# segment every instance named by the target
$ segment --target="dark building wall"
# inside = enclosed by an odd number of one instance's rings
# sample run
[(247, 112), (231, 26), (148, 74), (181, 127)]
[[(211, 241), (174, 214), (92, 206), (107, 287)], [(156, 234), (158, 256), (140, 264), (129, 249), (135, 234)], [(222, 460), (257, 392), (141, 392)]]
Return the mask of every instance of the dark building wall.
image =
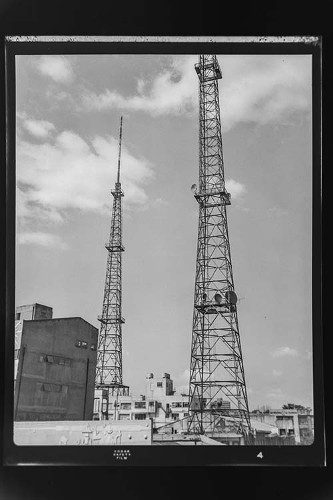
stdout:
[(93, 413), (94, 383), (96, 366), (98, 330), (81, 318), (60, 318), (49, 320), (38, 320), (24, 321), (23, 326), (21, 344), (15, 388), (15, 420), (91, 420)]

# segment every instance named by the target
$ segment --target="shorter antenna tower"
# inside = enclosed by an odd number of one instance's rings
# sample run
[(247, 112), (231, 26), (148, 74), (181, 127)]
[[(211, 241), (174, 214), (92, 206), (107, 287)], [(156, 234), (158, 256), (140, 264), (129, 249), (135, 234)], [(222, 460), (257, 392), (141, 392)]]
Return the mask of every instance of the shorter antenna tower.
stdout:
[[(109, 240), (105, 246), (108, 253), (105, 283), (102, 315), (97, 317), (101, 324), (99, 335), (95, 384), (95, 389), (103, 389), (104, 394), (107, 393), (107, 401), (110, 396), (129, 395), (129, 386), (123, 385), (122, 362), (122, 325), (125, 321), (122, 315), (122, 254), (124, 250), (122, 243), (122, 198), (124, 194), (121, 187), (120, 176), (122, 133), (122, 125), (123, 121), (121, 116), (120, 124), (119, 143), (117, 177), (114, 190), (110, 190), (113, 197), (113, 204), (111, 220), (110, 235)], [(106, 419), (108, 415), (108, 411), (106, 411)]]

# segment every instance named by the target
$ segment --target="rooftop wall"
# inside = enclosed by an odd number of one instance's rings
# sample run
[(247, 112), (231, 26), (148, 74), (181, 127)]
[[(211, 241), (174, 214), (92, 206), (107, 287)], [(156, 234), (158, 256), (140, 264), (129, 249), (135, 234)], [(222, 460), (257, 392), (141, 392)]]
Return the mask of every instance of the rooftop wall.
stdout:
[(44, 445), (48, 446), (71, 445), (90, 445), (94, 446), (105, 445), (150, 445), (152, 442), (152, 433), (151, 422), (148, 420), (140, 422), (130, 421), (123, 422), (119, 421), (102, 421), (86, 422), (82, 421), (70, 422), (59, 421), (57, 422), (14, 422), (14, 441), (16, 445)]

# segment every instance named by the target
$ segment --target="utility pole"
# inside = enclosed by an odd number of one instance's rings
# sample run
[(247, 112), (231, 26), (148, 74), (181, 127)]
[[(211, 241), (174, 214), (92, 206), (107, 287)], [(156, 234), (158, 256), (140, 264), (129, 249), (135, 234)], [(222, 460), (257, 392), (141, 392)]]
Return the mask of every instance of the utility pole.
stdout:
[(122, 198), (124, 194), (121, 187), (120, 176), (121, 156), (122, 134), (122, 116), (120, 122), (120, 124), (117, 177), (114, 190), (110, 190), (113, 197), (113, 203), (109, 241), (105, 245), (107, 252), (108, 251), (102, 315), (97, 317), (101, 324), (100, 328), (98, 346), (95, 385), (95, 390), (103, 390), (104, 400), (106, 399), (106, 406), (103, 417), (108, 419), (109, 401), (109, 396), (116, 396), (116, 405), (119, 395), (128, 395), (130, 387), (123, 385), (122, 360), (122, 325), (125, 321), (122, 315), (122, 254), (124, 250), (122, 243)]
[(199, 55), (199, 63), (194, 66), (199, 79), (199, 186), (193, 185), (192, 190), (199, 206), (199, 220), (191, 352), (189, 396), (189, 410), (188, 433), (213, 436), (223, 432), (226, 425), (245, 438), (247, 444), (251, 430), (237, 313), (237, 296), (234, 290), (234, 284), (229, 241), (226, 207), (231, 204), (231, 195), (226, 192), (220, 116), (218, 80), (222, 78), (221, 70), (215, 55)]

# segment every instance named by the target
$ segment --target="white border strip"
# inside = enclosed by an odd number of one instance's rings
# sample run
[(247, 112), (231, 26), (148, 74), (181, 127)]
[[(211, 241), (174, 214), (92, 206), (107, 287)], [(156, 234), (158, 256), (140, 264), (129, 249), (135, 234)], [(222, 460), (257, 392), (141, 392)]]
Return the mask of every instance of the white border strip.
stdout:
[(320, 36), (217, 36), (213, 37), (205, 36), (121, 36), (30, 36), (13, 35), (6, 36), (6, 40), (12, 42), (142, 42), (168, 42), (215, 43), (234, 43), (245, 42), (249, 43), (253, 42), (270, 43), (289, 43), (293, 42), (300, 43), (316, 43), (320, 42)]

